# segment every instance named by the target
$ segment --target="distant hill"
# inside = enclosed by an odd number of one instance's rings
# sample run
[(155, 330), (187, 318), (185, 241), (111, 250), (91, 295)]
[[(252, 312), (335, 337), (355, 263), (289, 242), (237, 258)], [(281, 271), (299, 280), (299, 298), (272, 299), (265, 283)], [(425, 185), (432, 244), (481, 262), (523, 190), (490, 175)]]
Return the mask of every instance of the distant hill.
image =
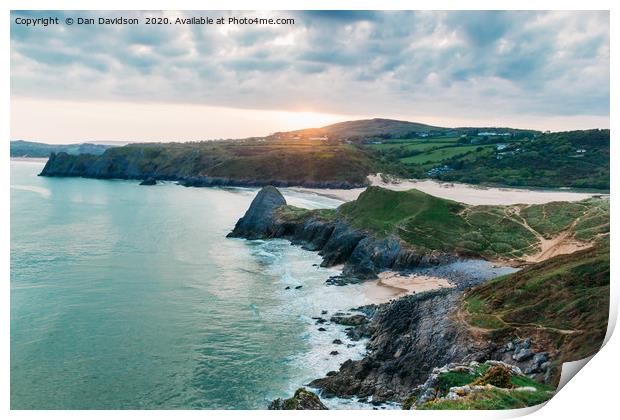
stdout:
[(371, 119), (348, 121), (334, 124), (319, 128), (312, 128), (276, 133), (270, 136), (276, 138), (319, 138), (361, 140), (372, 138), (384, 138), (388, 139), (424, 137), (436, 135), (450, 136), (466, 134), (475, 135), (480, 132), (492, 131), (499, 133), (538, 133), (533, 130), (524, 130), (509, 128), (490, 128), (462, 127), (454, 128), (434, 126), (421, 123), (389, 119), (375, 118)]
[(63, 152), (74, 155), (83, 154), (101, 155), (108, 149), (113, 146), (106, 144), (97, 144), (87, 143), (60, 145), (26, 141), (22, 140), (10, 141), (10, 157), (31, 157), (44, 158), (49, 157), (52, 152)]
[(285, 134), (291, 135), (310, 136), (327, 136), (331, 138), (365, 137), (380, 136), (396, 136), (417, 133), (429, 133), (433, 131), (442, 131), (447, 130), (446, 128), (406, 121), (391, 120), (380, 118), (374, 118), (370, 120), (345, 121), (319, 128), (308, 128), (301, 130), (291, 131)]

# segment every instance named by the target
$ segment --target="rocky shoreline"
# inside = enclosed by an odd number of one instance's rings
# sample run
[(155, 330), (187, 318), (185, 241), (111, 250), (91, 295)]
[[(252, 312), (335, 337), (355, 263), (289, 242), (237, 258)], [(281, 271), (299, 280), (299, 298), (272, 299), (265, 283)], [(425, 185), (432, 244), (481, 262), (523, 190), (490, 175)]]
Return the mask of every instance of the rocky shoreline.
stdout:
[[(402, 404), (410, 398), (438, 367), (456, 363), (466, 364), (495, 360), (508, 364), (538, 380), (548, 381), (552, 373), (549, 354), (535, 350), (531, 340), (507, 336), (505, 345), (476, 332), (464, 325), (458, 314), (464, 290), (473, 283), (464, 280), (457, 287), (409, 295), (383, 304), (350, 309), (348, 314), (336, 314), (329, 319), (315, 318), (317, 324), (333, 323), (345, 326), (348, 337), (354, 340), (368, 339), (368, 354), (360, 360), (347, 360), (338, 371), (328, 372), (325, 377), (313, 380), (308, 386), (319, 390), (321, 397), (357, 398), (361, 402), (371, 401), (375, 404), (394, 402)], [(311, 217), (300, 222), (287, 220), (279, 215), (279, 209), (286, 205), (286, 200), (274, 186), (268, 186), (261, 190), (228, 237), (252, 239), (284, 238), (309, 250), (316, 251), (323, 257), (322, 266), (344, 265), (340, 281), (331, 284), (344, 284), (377, 278), (377, 274), (383, 271), (435, 270), (449, 272), (445, 267), (459, 261), (459, 256), (440, 253), (419, 253), (394, 237), (377, 239), (365, 231), (351, 228), (341, 221)], [(271, 404), (275, 408), (287, 405), (281, 402)]]
[(52, 177), (77, 177), (97, 179), (113, 179), (142, 181), (151, 179), (157, 181), (171, 181), (187, 187), (262, 187), (266, 186), (315, 188), (326, 189), (343, 189), (347, 190), (366, 187), (368, 183), (355, 183), (344, 181), (331, 181), (315, 182), (293, 179), (289, 180), (275, 179), (241, 179), (192, 175), (146, 171), (133, 167), (128, 162), (116, 162), (112, 164), (108, 162), (100, 162), (96, 161), (97, 156), (83, 155), (76, 156), (61, 152), (51, 154), (39, 176)]
[(278, 215), (277, 210), (286, 204), (286, 200), (274, 186), (267, 186), (260, 190), (247, 212), (238, 222), (228, 237), (255, 239), (281, 238), (290, 240), (292, 244), (301, 246), (305, 249), (317, 252), (323, 259), (321, 266), (330, 267), (343, 264), (342, 275), (331, 281), (336, 284), (353, 283), (370, 279), (376, 279), (379, 272), (389, 270), (400, 271), (441, 265), (457, 261), (459, 256), (439, 252), (421, 253), (407, 246), (404, 242), (393, 236), (377, 239), (364, 230), (355, 229), (340, 221), (325, 220), (310, 218), (301, 223), (287, 220)]

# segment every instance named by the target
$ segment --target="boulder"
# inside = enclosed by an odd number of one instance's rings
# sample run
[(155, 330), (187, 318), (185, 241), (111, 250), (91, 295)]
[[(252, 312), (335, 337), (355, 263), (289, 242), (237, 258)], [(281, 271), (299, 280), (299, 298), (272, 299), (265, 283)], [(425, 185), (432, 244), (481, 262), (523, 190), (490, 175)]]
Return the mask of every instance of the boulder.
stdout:
[(143, 180), (143, 181), (139, 183), (139, 185), (144, 186), (150, 186), (155, 185), (157, 184), (157, 180), (154, 178), (150, 177)]
[(534, 353), (528, 348), (522, 348), (522, 349), (514, 353), (512, 357), (513, 359), (514, 360), (518, 362), (526, 360), (532, 357), (533, 357)]
[(288, 399), (283, 399), (279, 398), (271, 402), (268, 406), (268, 410), (327, 410), (328, 408), (324, 405), (316, 394), (303, 388), (298, 388), (294, 395), (294, 396)]
[(335, 316), (331, 317), (330, 321), (341, 325), (352, 326), (358, 326), (363, 324), (367, 322), (366, 316), (361, 314), (356, 314), (349, 316)]

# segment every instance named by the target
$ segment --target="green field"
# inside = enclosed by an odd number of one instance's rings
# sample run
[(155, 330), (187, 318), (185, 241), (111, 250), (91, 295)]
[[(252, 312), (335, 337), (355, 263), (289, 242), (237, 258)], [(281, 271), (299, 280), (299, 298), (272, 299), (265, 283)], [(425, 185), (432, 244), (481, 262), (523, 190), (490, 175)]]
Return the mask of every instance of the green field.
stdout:
[(401, 149), (408, 152), (413, 152), (426, 151), (441, 147), (445, 147), (449, 143), (434, 141), (408, 141), (404, 143), (390, 143), (374, 144), (369, 147), (371, 147), (380, 150)]
[(473, 152), (479, 147), (492, 148), (492, 145), (481, 146), (475, 145), (469, 146), (462, 146), (446, 147), (433, 150), (427, 153), (421, 154), (400, 159), (401, 162), (407, 164), (414, 164), (437, 163), (450, 159), (456, 156)]

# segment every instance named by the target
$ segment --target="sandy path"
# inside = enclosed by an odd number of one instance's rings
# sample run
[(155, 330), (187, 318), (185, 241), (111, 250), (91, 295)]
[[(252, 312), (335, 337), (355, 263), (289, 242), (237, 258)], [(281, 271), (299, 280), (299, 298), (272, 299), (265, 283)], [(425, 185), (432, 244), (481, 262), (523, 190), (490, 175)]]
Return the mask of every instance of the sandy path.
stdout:
[(592, 243), (579, 241), (569, 236), (569, 232), (564, 232), (554, 238), (550, 239), (539, 238), (539, 245), (540, 249), (539, 253), (525, 257), (525, 261), (534, 263), (543, 261), (558, 255), (570, 254), (580, 250), (588, 248), (592, 246)]
[(539, 252), (525, 257), (525, 262), (535, 263), (543, 261), (558, 255), (570, 254), (577, 251), (591, 247), (594, 243), (578, 241), (571, 236), (572, 228), (578, 223), (582, 216), (573, 221), (571, 226), (553, 238), (547, 239), (534, 229), (527, 223), (526, 219), (522, 217), (520, 208), (514, 208), (513, 211), (520, 221), (520, 224), (531, 232), (535, 236), (538, 241)]

